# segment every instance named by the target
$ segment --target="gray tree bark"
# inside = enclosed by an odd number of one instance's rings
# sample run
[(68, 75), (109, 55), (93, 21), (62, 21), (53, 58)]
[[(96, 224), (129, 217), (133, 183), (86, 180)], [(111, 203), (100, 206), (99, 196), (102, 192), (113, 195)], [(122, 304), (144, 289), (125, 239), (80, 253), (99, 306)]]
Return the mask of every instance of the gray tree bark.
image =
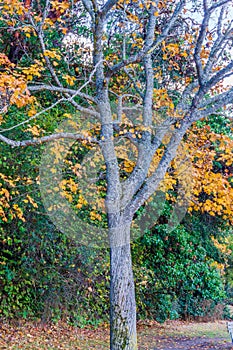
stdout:
[[(136, 317), (136, 306), (135, 297), (134, 280), (133, 275), (130, 242), (130, 225), (124, 223), (113, 230), (110, 229), (110, 257), (111, 261), (110, 268), (110, 324), (111, 327), (110, 332), (110, 350), (137, 350)], [(115, 242), (114, 236), (120, 238), (121, 244)]]

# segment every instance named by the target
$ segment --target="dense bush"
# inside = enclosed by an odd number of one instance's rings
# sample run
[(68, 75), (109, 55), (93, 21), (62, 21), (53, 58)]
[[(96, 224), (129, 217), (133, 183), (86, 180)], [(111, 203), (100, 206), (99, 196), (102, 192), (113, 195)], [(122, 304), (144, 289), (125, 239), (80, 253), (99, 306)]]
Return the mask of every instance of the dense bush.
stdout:
[[(109, 268), (108, 251), (100, 250), (95, 251), (83, 246), (79, 246), (71, 239), (60, 233), (41, 215), (29, 212), (26, 222), (20, 224), (13, 221), (1, 227), (1, 249), (1, 271), (0, 278), (1, 288), (0, 307), (3, 317), (40, 317), (43, 321), (63, 319), (81, 326), (89, 324), (96, 325), (100, 322), (108, 320), (108, 305)], [(139, 318), (152, 318), (162, 322), (168, 318), (182, 318), (203, 317), (207, 314), (211, 314), (217, 305), (223, 301), (225, 296), (223, 285), (219, 274), (214, 267), (210, 267), (211, 261), (199, 238), (187, 232), (184, 225), (180, 225), (172, 233), (166, 234), (166, 226), (158, 225), (155, 229), (148, 231), (137, 241), (133, 243), (133, 254), (137, 301)]]
[(1, 251), (0, 264), (1, 262), (0, 284), (1, 288), (0, 301), (1, 314), (6, 318), (19, 317), (38, 317), (45, 321), (51, 320), (55, 321), (61, 318), (65, 319), (81, 326), (88, 324), (96, 324), (106, 319), (108, 311), (108, 276), (108, 261), (105, 252), (98, 251), (94, 252), (85, 247), (78, 247), (75, 242), (60, 233), (51, 225), (47, 222), (40, 223), (33, 215), (31, 219), (34, 224), (34, 229), (25, 223), (12, 234), (13, 223), (4, 226), (4, 235), (1, 231), (1, 238), (7, 235), (8, 239), (4, 239), (4, 247)]
[(140, 243), (135, 244), (134, 255), (134, 260), (139, 261), (143, 269), (136, 269), (138, 274), (143, 281), (137, 283), (139, 313), (144, 317), (153, 317), (159, 321), (163, 321), (168, 318), (176, 318), (180, 317), (185, 318), (203, 316), (210, 311), (204, 308), (201, 302), (209, 300), (216, 304), (224, 300), (225, 296), (224, 287), (219, 274), (215, 268), (210, 266), (212, 261), (208, 256), (207, 252), (203, 247), (199, 238), (185, 229), (184, 225), (180, 225), (174, 230), (171, 233), (167, 234), (165, 225), (159, 225), (151, 231), (146, 232), (144, 236), (140, 239)]

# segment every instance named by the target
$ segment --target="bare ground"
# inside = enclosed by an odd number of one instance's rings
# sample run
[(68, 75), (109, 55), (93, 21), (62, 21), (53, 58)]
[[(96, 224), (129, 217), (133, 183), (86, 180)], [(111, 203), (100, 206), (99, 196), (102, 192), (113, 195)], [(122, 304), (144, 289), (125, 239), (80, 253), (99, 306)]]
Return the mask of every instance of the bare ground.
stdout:
[[(224, 343), (221, 339), (217, 338), (203, 338), (197, 337), (192, 339), (184, 338), (172, 338), (168, 339), (160, 338), (155, 339), (155, 341), (158, 345), (155, 347), (150, 348), (150, 349), (157, 350), (191, 350), (200, 349), (205, 350), (203, 349), (214, 350), (228, 350), (233, 349), (233, 346), (230, 344)], [(143, 347), (140, 349), (149, 349), (147, 348), (143, 348)]]
[(189, 323), (177, 321), (169, 321), (162, 325), (153, 325), (149, 328), (145, 329), (146, 325), (139, 331), (140, 346), (140, 350), (193, 350), (198, 349), (207, 350), (233, 350), (233, 344), (231, 344), (231, 340), (226, 328), (226, 321), (211, 322)]
[[(73, 327), (61, 322), (55, 325), (48, 325), (23, 321), (24, 322), (8, 323), (0, 322), (0, 350), (70, 350), (109, 349), (109, 331), (108, 326), (96, 329), (80, 329)], [(169, 321), (162, 325), (155, 322), (145, 322), (138, 325), (139, 350), (233, 350), (230, 337), (227, 331), (226, 321), (210, 322), (205, 323), (203, 322), (196, 323), (192, 322)]]

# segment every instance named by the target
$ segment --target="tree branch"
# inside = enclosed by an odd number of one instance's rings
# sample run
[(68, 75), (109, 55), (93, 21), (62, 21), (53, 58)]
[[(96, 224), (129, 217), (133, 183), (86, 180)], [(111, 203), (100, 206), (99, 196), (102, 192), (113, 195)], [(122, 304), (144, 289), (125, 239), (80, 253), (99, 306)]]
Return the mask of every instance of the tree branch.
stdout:
[(108, 0), (104, 6), (103, 7), (100, 14), (102, 17), (106, 16), (106, 15), (112, 8), (112, 7), (118, 3), (118, 0)]
[[(152, 110), (153, 103), (154, 81), (154, 74), (152, 60), (151, 53), (147, 53), (144, 58), (144, 64), (146, 79), (146, 86), (143, 104), (143, 122), (144, 126), (151, 126), (152, 124), (152, 120), (153, 108)], [(146, 38), (145, 41), (145, 49), (150, 48), (154, 42), (155, 32), (156, 18), (154, 14), (155, 10), (155, 8), (152, 4), (150, 7), (150, 13), (148, 25)]]
[(97, 68), (95, 76), (96, 78), (96, 99), (98, 111), (100, 113), (101, 125), (101, 139), (103, 140), (101, 143), (101, 149), (106, 166), (107, 179), (107, 192), (105, 201), (107, 210), (107, 212), (113, 214), (120, 211), (121, 186), (118, 162), (115, 150), (113, 131), (114, 133), (112, 114), (109, 96), (108, 85), (108, 78), (107, 80), (104, 73), (103, 58), (103, 39), (105, 20), (104, 16), (99, 16), (99, 13), (95, 13), (94, 42), (93, 61)]
[(212, 5), (209, 10), (212, 11), (218, 8), (219, 7), (220, 7), (227, 4), (227, 3), (231, 3), (233, 1), (231, 0), (222, 0)]
[(17, 141), (10, 139), (0, 134), (0, 141), (1, 141), (13, 147), (23, 147), (31, 145), (37, 145), (48, 142), (60, 139), (70, 139), (82, 141), (86, 141), (90, 143), (94, 143), (99, 144), (99, 141), (95, 138), (83, 136), (82, 134), (77, 134), (62, 132), (60, 133), (54, 134), (46, 136), (40, 138)]
[(125, 209), (128, 216), (132, 218), (134, 214), (157, 189), (162, 179), (163, 179), (172, 159), (174, 159), (176, 154), (177, 149), (185, 133), (191, 124), (190, 122), (183, 121), (180, 128), (174, 132), (161, 160), (155, 172), (148, 178), (144, 181), (144, 185), (142, 187), (135, 196), (129, 203)]
[(140, 98), (131, 94), (127, 94), (119, 95), (114, 92), (110, 90), (109, 91), (110, 93), (116, 96), (118, 100), (117, 107), (117, 118), (118, 119), (114, 120), (114, 124), (120, 124), (122, 121), (122, 114), (124, 110), (133, 110), (137, 109), (142, 108), (142, 105), (138, 104), (131, 107), (123, 106), (123, 99), (127, 97), (130, 97), (140, 99)]
[(38, 28), (35, 23), (31, 14), (28, 14), (28, 17), (34, 29), (37, 34), (40, 44), (42, 52), (43, 57), (45, 60), (48, 70), (49, 70), (52, 77), (56, 83), (59, 87), (62, 87), (62, 85), (58, 78), (56, 73), (52, 65), (48, 56), (46, 54), (45, 56), (46, 48), (43, 36), (43, 25), (48, 13), (48, 10), (50, 2), (51, 1), (47, 0), (46, 3), (44, 11), (42, 20)]
[(232, 71), (233, 67), (233, 59), (227, 66), (223, 68), (214, 75), (206, 84), (206, 90), (208, 90), (214, 86), (223, 79)]
[(31, 121), (35, 119), (41, 115), (42, 114), (47, 112), (53, 108), (57, 105), (66, 100), (65, 98), (61, 98), (50, 106), (37, 113), (26, 120), (23, 121), (11, 127), (4, 129), (0, 129), (0, 132), (4, 132), (12, 130), (20, 126), (27, 124)]
[(158, 36), (153, 44), (149, 47), (144, 47), (142, 51), (137, 54), (132, 56), (127, 59), (120, 62), (116, 64), (112, 67), (110, 67), (106, 75), (108, 77), (110, 77), (118, 71), (124, 67), (130, 64), (133, 64), (141, 62), (141, 61), (147, 54), (152, 53), (167, 36), (181, 12), (184, 7), (185, 3), (185, 0), (181, 0), (177, 5), (171, 17), (167, 22), (167, 24), (164, 29), (162, 33)]
[[(148, 132), (143, 132), (143, 136), (140, 142), (138, 142), (138, 156), (137, 163), (132, 173), (128, 178), (122, 185), (123, 191), (122, 205), (125, 207), (129, 201), (140, 187), (148, 171), (152, 158), (154, 154), (153, 147), (151, 147), (151, 132), (147, 131)], [(151, 52), (144, 56), (144, 64), (146, 79), (146, 89), (143, 101), (143, 125), (146, 127), (151, 127), (152, 124), (153, 104), (154, 76)], [(154, 41), (155, 31), (156, 18), (154, 14), (156, 8), (151, 4), (149, 14), (150, 12), (147, 33), (145, 41), (145, 49), (150, 48)], [(145, 154), (147, 155), (145, 158)]]
[(200, 87), (201, 86), (203, 86), (205, 82), (204, 83), (203, 74), (203, 70), (201, 56), (200, 58), (202, 48), (203, 46), (206, 35), (206, 33), (208, 26), (210, 18), (211, 12), (207, 10), (206, 5), (206, 1), (204, 1), (204, 9), (205, 9), (204, 13), (204, 17), (202, 22), (200, 31), (197, 40), (194, 52), (194, 58), (196, 66), (198, 79)]
[(125, 66), (124, 71), (133, 84), (134, 87), (136, 91), (142, 99), (144, 98), (144, 94), (143, 93), (136, 84), (136, 82), (134, 78), (130, 73), (128, 69)]
[[(226, 92), (207, 100), (206, 103), (201, 104), (197, 107), (199, 108), (198, 112), (198, 117), (193, 120), (194, 121), (198, 120), (199, 119), (204, 118), (212, 114), (220, 113), (221, 109), (227, 105), (231, 104), (232, 106), (233, 104), (233, 88), (230, 89), (230, 90)], [(229, 114), (229, 118), (233, 118), (230, 116)]]
[(175, 108), (175, 110), (177, 113), (181, 112), (182, 114), (186, 112), (187, 112), (190, 107), (190, 103), (192, 99), (192, 94), (195, 89), (198, 88), (199, 84), (197, 80), (191, 83), (187, 86), (185, 88), (177, 105)]
[(209, 77), (210, 74), (213, 73), (212, 68), (213, 70), (213, 66), (217, 64), (223, 53), (227, 44), (228, 44), (227, 40), (232, 36), (232, 25), (233, 21), (230, 22), (228, 26), (224, 31), (224, 35), (222, 32), (223, 17), (224, 11), (224, 7), (222, 7), (218, 20), (217, 29), (217, 38), (213, 44), (206, 64), (204, 68), (204, 77), (205, 81), (207, 81)]
[(130, 175), (122, 184), (122, 191), (123, 195), (121, 203), (122, 203), (122, 208), (125, 208), (140, 188), (144, 182), (148, 173), (149, 168), (154, 155), (156, 151), (159, 147), (164, 137), (168, 132), (172, 124), (174, 124), (174, 120), (171, 118), (169, 118), (157, 128), (155, 136), (151, 144), (146, 143), (138, 142), (138, 152), (141, 156), (137, 158), (137, 163), (133, 171)]
[(87, 94), (79, 92), (79, 90), (75, 90), (67, 88), (54, 86), (54, 85), (39, 84), (37, 85), (29, 85), (28, 88), (30, 91), (35, 92), (46, 90), (54, 92), (66, 93), (72, 96), (78, 96), (86, 100), (88, 100), (94, 103), (96, 103), (95, 98)]
[(90, 0), (82, 0), (83, 5), (87, 11), (90, 15), (92, 19), (93, 23), (95, 18), (94, 15), (94, 10), (92, 4)]

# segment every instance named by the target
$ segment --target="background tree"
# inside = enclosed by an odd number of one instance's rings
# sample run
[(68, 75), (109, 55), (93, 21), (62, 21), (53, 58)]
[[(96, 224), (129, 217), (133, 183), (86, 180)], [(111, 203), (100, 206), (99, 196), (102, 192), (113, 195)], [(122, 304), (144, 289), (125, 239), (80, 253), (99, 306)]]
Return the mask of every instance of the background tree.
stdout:
[[(1, 15), (2, 27), (17, 34), (21, 44), (20, 50), (15, 52), (13, 62), (8, 59), (14, 56), (8, 46), (1, 55), (2, 70), (0, 83), (2, 100), (2, 110), (5, 114), (10, 105), (25, 109), (25, 119), (16, 125), (8, 127), (9, 119), (4, 117), (5, 128), (1, 130), (0, 140), (14, 147), (34, 145), (59, 139), (72, 139), (98, 146), (104, 158), (107, 188), (105, 200), (110, 247), (111, 275), (110, 291), (111, 307), (111, 349), (136, 349), (136, 309), (130, 247), (130, 228), (135, 214), (158, 188), (176, 154), (183, 137), (194, 122), (216, 113), (231, 104), (233, 93), (232, 86), (224, 87), (221, 82), (232, 75), (233, 62), (230, 53), (232, 38), (232, 21), (228, 20), (231, 1), (223, 0), (217, 2), (199, 1), (194, 3), (195, 7), (187, 6), (185, 1), (146, 1), (141, 2), (109, 0), (105, 2), (84, 0), (80, 2), (52, 1), (26, 3), (16, 0), (12, 2), (3, 1)], [(13, 131), (19, 126), (28, 125), (59, 104), (72, 105), (72, 109), (81, 113), (75, 132), (59, 132), (47, 135), (35, 124), (30, 128), (34, 138), (15, 140)], [(131, 172), (121, 175), (121, 166), (117, 143), (119, 139), (124, 140), (126, 146), (135, 149), (136, 162)], [(76, 33), (77, 40), (70, 49), (64, 43), (64, 35), (67, 31)], [(135, 119), (123, 112), (135, 109), (135, 102), (139, 111)], [(46, 107), (42, 95), (48, 92), (52, 99), (50, 105)], [(87, 121), (94, 119), (93, 126), (81, 128)], [(11, 46), (19, 44), (14, 38)], [(34, 44), (38, 50), (29, 50)], [(214, 15), (217, 22), (211, 22)]]

